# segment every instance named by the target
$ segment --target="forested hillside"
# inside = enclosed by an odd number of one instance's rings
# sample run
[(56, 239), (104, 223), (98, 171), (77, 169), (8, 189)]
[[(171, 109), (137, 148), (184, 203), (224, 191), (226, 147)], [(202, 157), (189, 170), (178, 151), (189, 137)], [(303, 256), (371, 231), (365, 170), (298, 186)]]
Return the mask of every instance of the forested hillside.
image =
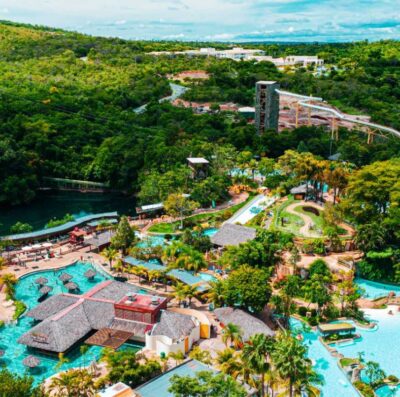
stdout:
[[(303, 128), (277, 136), (271, 132), (260, 138), (255, 135), (254, 128), (239, 117), (223, 114), (197, 116), (190, 110), (175, 108), (167, 103), (159, 104), (157, 100), (171, 93), (166, 75), (190, 69), (203, 69), (210, 73), (211, 78), (203, 82), (184, 83), (191, 88), (186, 95), (188, 99), (214, 102), (231, 101), (244, 105), (253, 104), (254, 85), (257, 80), (278, 79), (284, 88), (301, 93), (319, 95), (335, 101), (339, 107), (370, 113), (374, 120), (400, 128), (400, 83), (400, 44), (395, 42), (318, 45), (251, 45), (261, 47), (273, 55), (304, 53), (319, 54), (338, 67), (322, 77), (315, 77), (310, 71), (301, 69), (293, 73), (280, 73), (272, 63), (239, 62), (209, 58), (189, 58), (181, 56), (154, 57), (147, 53), (156, 50), (179, 50), (205, 45), (201, 43), (137, 42), (93, 37), (56, 30), (2, 23), (0, 27), (0, 204), (13, 205), (31, 201), (43, 176), (63, 177), (108, 182), (112, 187), (131, 193), (138, 192), (150, 175), (155, 181), (171, 169), (179, 176), (179, 167), (189, 155), (212, 156), (217, 148), (249, 150), (253, 153), (277, 157), (289, 148), (297, 148), (301, 141), (317, 155), (328, 156), (330, 150), (340, 149), (350, 160), (359, 165), (390, 158), (399, 154), (399, 143), (383, 141), (367, 148), (363, 138), (343, 133), (343, 139), (330, 149), (329, 135), (315, 128)], [(149, 102), (148, 112), (136, 115), (132, 109)], [(222, 48), (227, 45), (208, 44)]]

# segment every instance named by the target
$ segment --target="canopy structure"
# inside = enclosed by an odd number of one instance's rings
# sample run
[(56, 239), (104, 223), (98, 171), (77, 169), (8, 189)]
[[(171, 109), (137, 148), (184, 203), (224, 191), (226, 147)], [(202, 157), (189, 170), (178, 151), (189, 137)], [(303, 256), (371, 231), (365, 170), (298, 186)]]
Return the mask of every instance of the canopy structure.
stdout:
[(349, 323), (341, 322), (339, 323), (334, 323), (322, 324), (318, 325), (318, 329), (323, 335), (327, 335), (339, 333), (350, 333), (355, 332), (356, 328), (355, 326)]
[(79, 286), (75, 283), (74, 282), (70, 282), (66, 284), (65, 283), (65, 287), (70, 291), (79, 290)]
[(89, 279), (93, 279), (96, 276), (97, 272), (92, 269), (88, 269), (90, 270), (87, 270), (84, 274), (85, 277)]
[(51, 292), (54, 289), (50, 286), (45, 286), (43, 287), (39, 290), (40, 294), (45, 295)]
[(40, 365), (41, 361), (36, 357), (31, 355), (27, 357), (23, 360), (23, 365), (29, 368), (34, 368)]
[(40, 286), (48, 283), (48, 279), (44, 277), (39, 277), (39, 278), (35, 280), (35, 284), (41, 285)]
[(130, 339), (134, 334), (130, 332), (122, 331), (109, 328), (103, 328), (98, 331), (84, 342), (89, 345), (94, 345), (104, 347), (111, 348), (115, 350), (117, 349)]
[(67, 273), (64, 273), (59, 276), (59, 280), (63, 282), (64, 284), (71, 280), (74, 277), (72, 276), (71, 275)]

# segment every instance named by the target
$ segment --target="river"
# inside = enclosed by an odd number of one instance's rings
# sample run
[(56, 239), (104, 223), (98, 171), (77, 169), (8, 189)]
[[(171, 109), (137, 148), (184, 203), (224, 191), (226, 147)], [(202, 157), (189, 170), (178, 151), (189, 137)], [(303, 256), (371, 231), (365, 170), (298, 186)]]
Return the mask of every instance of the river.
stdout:
[(28, 223), (33, 226), (34, 230), (41, 230), (49, 220), (53, 218), (61, 218), (68, 213), (77, 217), (104, 212), (117, 211), (121, 215), (135, 215), (135, 198), (110, 193), (100, 194), (60, 191), (46, 191), (44, 192), (39, 192), (35, 200), (29, 204), (10, 208), (0, 208), (0, 235), (5, 235), (10, 233), (10, 227), (18, 221)]

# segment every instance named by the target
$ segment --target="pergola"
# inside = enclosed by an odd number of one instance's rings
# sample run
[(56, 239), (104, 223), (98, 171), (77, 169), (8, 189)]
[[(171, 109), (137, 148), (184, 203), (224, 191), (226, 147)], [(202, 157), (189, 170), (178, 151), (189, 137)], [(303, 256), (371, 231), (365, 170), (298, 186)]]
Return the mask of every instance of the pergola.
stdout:
[(130, 339), (134, 334), (130, 332), (122, 331), (109, 328), (103, 328), (98, 331), (86, 340), (85, 343), (89, 345), (94, 345), (104, 347), (111, 348), (115, 350), (117, 349)]

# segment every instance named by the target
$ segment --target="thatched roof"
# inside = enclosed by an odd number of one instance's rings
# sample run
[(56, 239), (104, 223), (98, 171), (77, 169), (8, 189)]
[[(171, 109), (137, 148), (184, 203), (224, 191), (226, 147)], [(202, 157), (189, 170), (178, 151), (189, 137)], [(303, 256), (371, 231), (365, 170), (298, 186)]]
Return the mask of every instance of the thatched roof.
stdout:
[(110, 281), (102, 288), (98, 290), (94, 289), (95, 292), (89, 296), (98, 299), (104, 299), (116, 301), (119, 301), (125, 296), (129, 293), (137, 293), (139, 288), (131, 284), (115, 281)]
[(48, 279), (44, 277), (39, 277), (39, 278), (35, 280), (35, 283), (39, 285), (43, 285), (47, 283), (48, 283)]
[(252, 228), (234, 224), (229, 224), (227, 223), (222, 226), (215, 235), (211, 236), (211, 242), (216, 245), (224, 247), (227, 246), (236, 246), (242, 243), (253, 240), (256, 236), (256, 230)]
[(67, 282), (69, 283), (65, 284), (65, 287), (70, 291), (78, 290), (79, 288), (79, 287), (76, 283), (72, 282)]
[(23, 360), (23, 365), (30, 368), (34, 368), (40, 365), (41, 361), (37, 357), (30, 355)]
[[(292, 195), (299, 194), (306, 194), (307, 192), (307, 186), (306, 184), (302, 184), (302, 185), (295, 187), (290, 190), (290, 192)], [(314, 188), (310, 183), (308, 186), (308, 191), (309, 193), (313, 192)]]
[(62, 273), (59, 277), (59, 281), (60, 279), (63, 283), (67, 282), (73, 278), (74, 277), (67, 273)]
[(272, 336), (275, 334), (264, 322), (259, 319), (240, 309), (236, 309), (229, 307), (215, 309), (214, 313), (219, 321), (225, 325), (232, 323), (236, 325), (241, 329), (243, 333), (242, 337), (244, 341), (248, 341), (252, 335), (260, 333)]
[(140, 322), (133, 321), (120, 319), (119, 318), (115, 318), (112, 322), (110, 326), (110, 328), (122, 331), (130, 332), (135, 335), (136, 340), (137, 339), (145, 339), (145, 333), (152, 329), (152, 325)]
[(92, 269), (88, 269), (90, 270), (87, 270), (84, 274), (85, 277), (90, 279), (91, 278), (95, 277), (97, 273), (97, 272)]
[(42, 321), (61, 311), (71, 305), (77, 302), (78, 297), (74, 297), (67, 295), (62, 294), (58, 295), (52, 296), (45, 301), (41, 303), (33, 309), (27, 312), (26, 316), (33, 318), (36, 320)]
[(39, 292), (43, 295), (47, 294), (53, 290), (53, 287), (49, 286), (45, 286), (41, 288), (40, 288)]
[(179, 313), (162, 310), (159, 320), (154, 327), (150, 335), (158, 335), (167, 336), (174, 340), (182, 339), (180, 338), (190, 335), (191, 331), (196, 327), (196, 323), (191, 316)]

